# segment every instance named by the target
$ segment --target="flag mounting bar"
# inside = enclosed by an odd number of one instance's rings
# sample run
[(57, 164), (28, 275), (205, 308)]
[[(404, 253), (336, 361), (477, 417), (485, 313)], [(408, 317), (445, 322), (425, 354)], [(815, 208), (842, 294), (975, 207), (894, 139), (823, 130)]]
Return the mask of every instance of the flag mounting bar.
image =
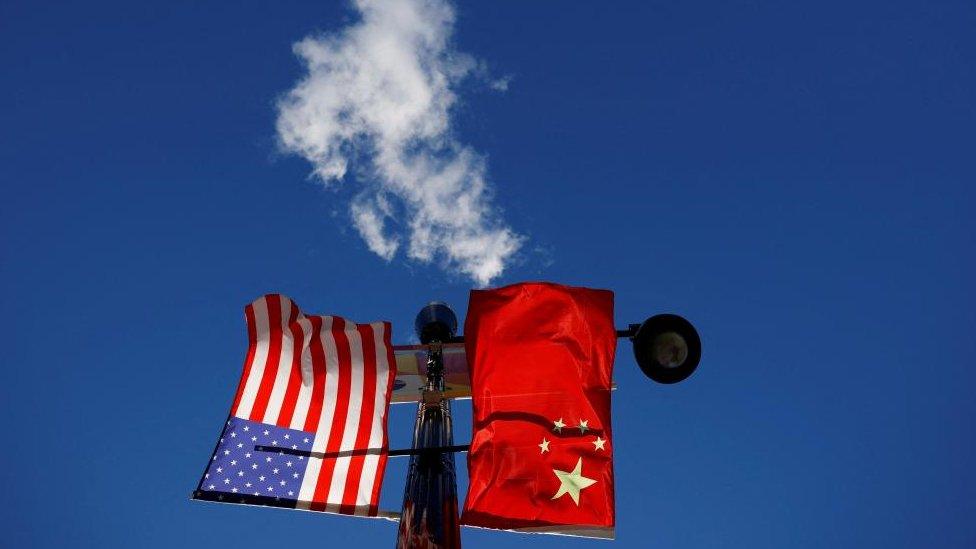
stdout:
[[(337, 458), (366, 455), (378, 455), (382, 453), (382, 449), (378, 448), (370, 449), (341, 451), (337, 452), (317, 452), (265, 445), (254, 445), (254, 451), (267, 452), (305, 457), (313, 457), (322, 459)], [(409, 448), (389, 450), (386, 454), (392, 457), (421, 455), (431, 453), (466, 452), (470, 449), (470, 443), (461, 445), (455, 445), (415, 448)]]
[(462, 445), (456, 445), (420, 448), (411, 448), (391, 450), (388, 453), (389, 456), (410, 456), (431, 453), (463, 452), (467, 452), (470, 448), (470, 444), (464, 444)]
[[(636, 334), (641, 325), (642, 324), (631, 324), (625, 329), (616, 329), (616, 337), (621, 338), (633, 338)], [(460, 336), (454, 336), (446, 340), (445, 343), (465, 343), (464, 335)]]

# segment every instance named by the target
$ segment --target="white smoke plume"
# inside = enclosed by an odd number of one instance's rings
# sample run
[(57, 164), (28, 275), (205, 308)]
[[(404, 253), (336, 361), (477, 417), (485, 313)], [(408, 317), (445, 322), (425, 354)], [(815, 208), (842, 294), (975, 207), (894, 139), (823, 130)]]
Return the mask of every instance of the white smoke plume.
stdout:
[(314, 174), (325, 184), (342, 180), (351, 169), (364, 186), (350, 205), (351, 220), (371, 251), (388, 261), (394, 258), (405, 240), (407, 257), (425, 263), (436, 261), (484, 286), (501, 274), (523, 240), (500, 220), (487, 187), (485, 157), (459, 141), (451, 127), (458, 83), (478, 69), (478, 63), (468, 55), (455, 51), (451, 43), (455, 12), (445, 0), (355, 0), (361, 20), (335, 34), (305, 38), (293, 47), (307, 68), (307, 75), (279, 101), (277, 131), (283, 150), (301, 155), (314, 165)]

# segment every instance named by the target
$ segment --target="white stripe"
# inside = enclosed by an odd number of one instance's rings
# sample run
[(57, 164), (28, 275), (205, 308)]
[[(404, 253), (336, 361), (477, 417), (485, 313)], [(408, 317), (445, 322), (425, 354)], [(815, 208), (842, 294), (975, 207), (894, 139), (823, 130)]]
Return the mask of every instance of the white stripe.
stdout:
[(390, 367), (387, 354), (388, 349), (384, 342), (385, 332), (385, 323), (375, 323), (371, 325), (374, 333), (376, 362), (377, 370), (373, 413), (374, 417), (368, 445), (369, 448), (380, 448), (383, 443), (383, 430), (386, 408), (386, 393), (389, 383)]
[(237, 417), (248, 419), (252, 410), (260, 384), (268, 354), (269, 342), (269, 320), (267, 312), (267, 299), (263, 297), (254, 301), (252, 305), (255, 321), (256, 341), (255, 352), (239, 405), (236, 412)]
[[(345, 330), (345, 334), (349, 343), (349, 348), (351, 360), (351, 371), (349, 402), (339, 452), (354, 450), (358, 430), (362, 404), (364, 375), (363, 351), (361, 338), (354, 323), (347, 323)], [(338, 504), (342, 503), (348, 470), (353, 457), (343, 457), (337, 459), (327, 502)]]
[[(386, 402), (386, 391), (388, 386), (390, 371), (387, 356), (387, 348), (384, 341), (385, 329), (385, 324), (381, 322), (371, 324), (374, 335), (376, 362), (377, 367), (374, 406), (368, 448), (381, 448), (383, 444), (383, 428), (385, 420)], [(366, 505), (368, 510), (368, 504), (372, 502), (372, 492), (374, 485), (378, 479), (378, 467), (380, 455), (369, 454), (365, 456), (357, 500), (357, 505)]]
[[(301, 361), (301, 383), (293, 416), (290, 425), (291, 429), (303, 430), (304, 428), (311, 402), (311, 398), (314, 384), (314, 375), (310, 345), (312, 334), (312, 322), (307, 318), (303, 317), (299, 319), (303, 334)], [(314, 334), (317, 338), (319, 334)]]
[(280, 349), (279, 361), (277, 368), (276, 375), (263, 420), (263, 423), (276, 424), (281, 411), (290, 375), (293, 368), (294, 350), (294, 339), (288, 324), (291, 315), (293, 304), (289, 299), (282, 297), (280, 301), (281, 310), (282, 338)]
[(324, 452), (333, 426), (336, 410), (339, 371), (338, 356), (335, 338), (332, 334), (333, 317), (324, 317), (321, 337), (326, 365), (326, 372), (324, 392), (324, 401), (315, 439), (312, 450), (314, 452)]
[[(323, 320), (320, 334), (313, 334), (313, 337), (320, 337), (323, 346), (326, 369), (324, 398), (319, 421), (312, 447), (312, 452), (324, 452), (328, 440), (330, 435), (335, 412), (337, 393), (338, 359), (335, 341), (331, 333), (333, 317), (327, 315)], [(299, 494), (298, 507), (304, 509), (310, 508), (317, 484), (323, 458), (310, 456)]]

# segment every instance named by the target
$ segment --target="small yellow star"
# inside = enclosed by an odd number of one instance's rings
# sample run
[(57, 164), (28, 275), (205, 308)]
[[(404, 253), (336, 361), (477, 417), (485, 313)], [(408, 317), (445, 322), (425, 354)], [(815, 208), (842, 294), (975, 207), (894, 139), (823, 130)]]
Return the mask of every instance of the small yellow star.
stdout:
[(562, 428), (566, 426), (565, 422), (563, 424), (563, 420), (560, 416), (560, 418), (554, 421), (554, 426), (553, 430), (556, 432), (560, 432), (561, 433)]
[(585, 433), (588, 428), (588, 421), (586, 420), (581, 420), (578, 426), (581, 432), (581, 434)]
[(550, 452), (549, 446), (550, 442), (544, 436), (542, 443), (538, 445), (537, 446), (541, 449), (540, 453)]
[(604, 446), (606, 441), (606, 440), (598, 436), (595, 441), (592, 441), (595, 447), (595, 450), (605, 450)]

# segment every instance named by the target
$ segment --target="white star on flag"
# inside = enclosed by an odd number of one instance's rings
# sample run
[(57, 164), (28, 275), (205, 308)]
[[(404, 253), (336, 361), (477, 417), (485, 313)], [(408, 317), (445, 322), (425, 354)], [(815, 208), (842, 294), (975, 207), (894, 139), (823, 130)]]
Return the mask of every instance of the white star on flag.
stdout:
[(554, 426), (553, 430), (556, 432), (560, 432), (561, 433), (562, 428), (566, 426), (561, 417), (560, 418), (554, 421)]
[(581, 434), (585, 433), (588, 428), (588, 420), (581, 420), (578, 426), (581, 432)]
[(596, 440), (591, 442), (595, 445), (595, 450), (605, 450), (604, 446), (606, 441), (606, 440), (598, 436)]
[(540, 453), (550, 452), (549, 446), (550, 442), (544, 436), (542, 443), (538, 445), (541, 448)]

